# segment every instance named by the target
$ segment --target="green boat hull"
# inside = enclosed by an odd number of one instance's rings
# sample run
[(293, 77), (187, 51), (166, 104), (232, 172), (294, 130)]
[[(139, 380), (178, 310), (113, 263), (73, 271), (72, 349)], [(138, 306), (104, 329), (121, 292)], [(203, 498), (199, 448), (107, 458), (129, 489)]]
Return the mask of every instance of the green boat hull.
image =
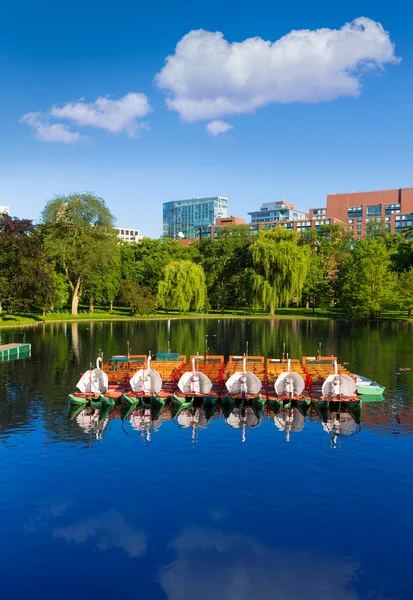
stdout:
[(293, 405), (297, 407), (300, 413), (305, 417), (308, 415), (311, 407), (311, 401), (307, 400), (295, 400), (297, 401), (293, 401)]
[(115, 409), (115, 404), (103, 404), (102, 408), (99, 411), (99, 421), (103, 420), (111, 414)]
[(90, 401), (88, 398), (82, 397), (78, 397), (74, 395), (70, 394), (69, 395), (69, 400), (71, 404), (76, 405), (80, 405), (84, 404), (88, 405)]
[(101, 401), (102, 405), (113, 406), (116, 404), (116, 399), (109, 397), (104, 396), (106, 395), (100, 395), (100, 403)]
[(87, 407), (87, 403), (82, 403), (84, 404), (74, 404), (70, 407), (68, 416), (69, 420), (73, 419), (79, 414)]
[[(90, 402), (90, 407), (97, 410), (101, 410), (103, 406), (103, 403), (99, 400), (100, 401), (96, 401), (91, 399)], [(107, 406), (106, 404), (105, 406)]]
[(184, 410), (194, 410), (194, 402), (193, 398), (187, 399), (190, 397), (178, 397), (173, 395), (171, 399), (171, 414), (174, 419)]
[(207, 420), (209, 420), (213, 416), (217, 409), (218, 402), (218, 398), (214, 397), (206, 396), (203, 401), (202, 409)]
[(357, 386), (357, 394), (360, 396), (370, 396), (379, 397), (383, 396), (384, 392), (386, 388), (384, 387), (380, 387), (380, 388), (372, 386)]
[(256, 417), (260, 420), (264, 413), (266, 405), (266, 400), (260, 393), (259, 395), (252, 399), (251, 400), (251, 406), (253, 410)]
[(282, 403), (277, 399), (269, 399), (268, 402), (269, 405), (271, 410), (277, 415), (280, 411), (282, 407)]
[(236, 406), (237, 400), (227, 395), (221, 399), (221, 407), (225, 418), (228, 418)]
[(129, 395), (123, 393), (121, 397), (121, 403), (127, 405), (137, 406), (139, 401), (139, 398), (134, 396), (127, 396)]

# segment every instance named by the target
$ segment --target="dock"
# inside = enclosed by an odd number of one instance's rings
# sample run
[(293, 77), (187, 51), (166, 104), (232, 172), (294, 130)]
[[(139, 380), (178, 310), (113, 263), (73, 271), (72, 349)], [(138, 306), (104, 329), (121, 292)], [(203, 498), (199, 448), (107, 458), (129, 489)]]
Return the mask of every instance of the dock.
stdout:
[[(31, 344), (26, 342), (26, 332), (6, 332), (1, 334), (0, 335), (0, 362), (3, 362), (20, 358), (28, 358), (31, 354)], [(20, 338), (22, 342), (16, 342), (15, 338)], [(10, 343), (3, 343), (8, 342)]]

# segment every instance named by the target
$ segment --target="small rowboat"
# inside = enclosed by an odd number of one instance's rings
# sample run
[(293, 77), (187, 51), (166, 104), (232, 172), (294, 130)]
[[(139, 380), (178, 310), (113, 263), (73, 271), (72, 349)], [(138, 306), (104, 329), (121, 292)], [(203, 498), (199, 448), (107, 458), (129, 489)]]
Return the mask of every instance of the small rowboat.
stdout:
[(374, 381), (363, 376), (358, 375), (354, 374), (353, 376), (356, 378), (357, 394), (359, 395), (382, 396), (386, 388)]

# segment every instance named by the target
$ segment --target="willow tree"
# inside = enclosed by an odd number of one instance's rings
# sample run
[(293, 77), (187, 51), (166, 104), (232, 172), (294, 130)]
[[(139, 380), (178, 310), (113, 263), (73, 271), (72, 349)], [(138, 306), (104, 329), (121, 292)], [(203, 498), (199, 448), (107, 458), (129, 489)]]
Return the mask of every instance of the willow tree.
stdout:
[(175, 260), (168, 263), (165, 268), (163, 279), (159, 282), (157, 299), (159, 306), (167, 310), (174, 309), (184, 312), (190, 310), (202, 310), (205, 306), (207, 295), (206, 294), (205, 276), (203, 267), (188, 260)]
[(310, 264), (311, 251), (308, 246), (298, 245), (299, 235), (282, 227), (278, 227), (274, 230), (262, 232), (251, 246), (252, 267), (251, 274), (251, 280), (254, 306), (268, 308), (272, 317), (277, 307), (288, 305), (293, 299), (300, 300), (304, 284)]
[(90, 193), (82, 194), (74, 194), (56, 197), (47, 203), (42, 214), (44, 243), (46, 251), (64, 273), (72, 294), (72, 315), (77, 317), (79, 301), (86, 283), (97, 276), (104, 282), (109, 270), (109, 266), (115, 261), (118, 254), (116, 233), (113, 227), (114, 223), (114, 218), (105, 204), (103, 200)]

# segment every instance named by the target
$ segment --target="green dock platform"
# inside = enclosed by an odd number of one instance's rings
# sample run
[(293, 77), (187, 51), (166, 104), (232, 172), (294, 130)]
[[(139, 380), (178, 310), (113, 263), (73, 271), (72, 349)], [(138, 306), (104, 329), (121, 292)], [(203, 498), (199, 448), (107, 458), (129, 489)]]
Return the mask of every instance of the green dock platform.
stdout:
[(31, 344), (26, 342), (26, 332), (6, 332), (0, 335), (0, 362), (22, 358), (28, 358), (31, 354)]

